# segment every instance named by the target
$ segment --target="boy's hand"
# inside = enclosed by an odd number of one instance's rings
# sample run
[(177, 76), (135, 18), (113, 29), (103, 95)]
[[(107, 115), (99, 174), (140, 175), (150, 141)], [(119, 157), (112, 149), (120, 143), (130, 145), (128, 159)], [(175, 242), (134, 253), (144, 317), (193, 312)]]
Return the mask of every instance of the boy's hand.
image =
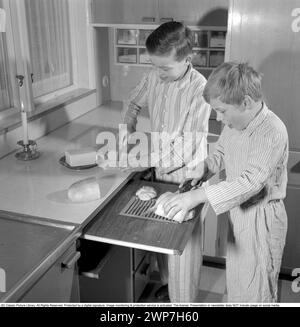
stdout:
[(164, 209), (165, 214), (168, 218), (178, 222), (182, 223), (188, 215), (189, 211), (194, 208), (197, 204), (191, 192), (188, 192), (180, 194), (176, 193), (166, 192), (160, 196), (157, 200), (155, 206), (153, 207), (154, 212), (159, 205)]
[(173, 218), (179, 211), (183, 211), (183, 219), (187, 213), (197, 205), (193, 196), (192, 192), (186, 192), (180, 194), (172, 193), (166, 197), (165, 197), (164, 201), (162, 205), (164, 210), (168, 216), (170, 213), (170, 218)]
[(202, 161), (195, 166), (193, 167), (186, 167), (188, 168), (186, 172), (186, 178), (180, 183), (179, 188), (181, 188), (186, 180), (190, 180), (192, 179), (191, 185), (194, 186), (196, 186), (203, 178), (205, 171), (205, 165), (204, 161)]

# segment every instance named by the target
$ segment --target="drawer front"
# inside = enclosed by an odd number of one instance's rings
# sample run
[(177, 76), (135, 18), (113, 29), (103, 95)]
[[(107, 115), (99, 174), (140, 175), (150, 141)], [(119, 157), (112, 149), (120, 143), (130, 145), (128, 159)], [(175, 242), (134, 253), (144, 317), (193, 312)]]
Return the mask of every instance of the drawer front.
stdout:
[[(97, 302), (101, 303), (105, 302), (107, 303), (132, 302), (133, 295), (132, 292), (132, 273), (130, 263), (130, 248), (115, 246), (110, 246), (103, 250), (103, 255), (98, 256), (100, 260), (99, 262), (86, 262), (85, 265), (90, 267), (88, 271), (84, 271), (84, 264), (80, 269), (80, 274), (79, 278), (80, 282), (80, 292), (81, 302)], [(92, 242), (91, 247), (89, 247), (92, 257), (87, 259), (91, 261), (93, 256), (97, 257), (97, 251), (100, 250), (99, 246), (96, 242)], [(91, 251), (93, 246), (95, 246), (95, 250)], [(82, 261), (84, 260), (84, 251)]]
[(52, 303), (58, 303), (79, 302), (79, 282), (76, 262), (79, 256), (79, 252), (76, 251), (76, 245), (72, 244), (69, 248), (41, 278), (37, 282), (18, 302), (28, 303), (32, 302), (39, 303), (51, 302)]

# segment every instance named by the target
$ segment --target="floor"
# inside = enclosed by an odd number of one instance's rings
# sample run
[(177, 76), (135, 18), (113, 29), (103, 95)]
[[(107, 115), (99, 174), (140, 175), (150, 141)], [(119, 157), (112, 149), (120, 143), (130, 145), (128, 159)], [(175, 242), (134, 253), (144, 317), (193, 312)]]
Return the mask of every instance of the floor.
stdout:
[[(217, 268), (204, 265), (202, 268), (200, 286), (198, 297), (196, 301), (198, 303), (226, 303), (227, 299), (225, 283), (225, 270), (222, 268)], [(277, 302), (284, 303), (300, 303), (300, 285), (292, 285), (292, 280), (279, 279), (278, 287), (279, 301)], [(151, 281), (146, 287), (139, 301), (141, 303), (155, 303), (160, 302), (155, 298), (154, 294), (157, 289), (161, 286), (158, 276), (154, 276)], [(292, 286), (293, 286), (295, 291), (293, 291)]]

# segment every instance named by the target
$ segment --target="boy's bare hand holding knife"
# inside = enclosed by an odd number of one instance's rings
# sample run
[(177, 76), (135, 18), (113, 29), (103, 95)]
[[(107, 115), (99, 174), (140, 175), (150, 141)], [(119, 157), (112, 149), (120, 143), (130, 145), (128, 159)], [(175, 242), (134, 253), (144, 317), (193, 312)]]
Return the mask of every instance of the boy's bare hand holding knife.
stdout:
[(205, 192), (203, 188), (199, 187), (205, 179), (205, 166), (204, 162), (200, 162), (197, 166), (187, 170), (186, 179), (179, 185), (179, 189), (176, 193), (168, 192), (161, 195), (157, 200), (155, 206), (150, 209), (153, 211), (155, 211), (158, 205), (161, 205), (169, 218), (173, 219), (176, 214), (181, 211), (179, 219), (183, 220), (176, 220), (181, 223), (187, 215), (189, 211), (196, 207), (198, 205), (202, 203), (207, 201), (207, 197)]

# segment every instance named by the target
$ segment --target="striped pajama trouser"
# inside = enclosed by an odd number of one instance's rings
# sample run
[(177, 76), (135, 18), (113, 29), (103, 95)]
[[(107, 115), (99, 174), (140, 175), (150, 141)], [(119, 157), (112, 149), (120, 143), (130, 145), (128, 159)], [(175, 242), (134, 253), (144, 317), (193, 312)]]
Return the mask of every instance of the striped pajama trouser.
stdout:
[(277, 301), (277, 286), (287, 229), (287, 218), (285, 209), (282, 201), (271, 201), (264, 205), (259, 205), (242, 212), (241, 208), (236, 208), (230, 211), (229, 228), (226, 261), (226, 274), (228, 298), (228, 302), (233, 302), (272, 303)]
[[(156, 254), (161, 279), (163, 284), (168, 284), (170, 301), (173, 303), (191, 303), (195, 302), (199, 291), (200, 279), (200, 271), (202, 264), (203, 222), (209, 206), (205, 205), (200, 212), (196, 208), (195, 218), (197, 221), (191, 236), (188, 241), (182, 254), (180, 255), (172, 255)], [(181, 170), (179, 170), (170, 175), (161, 175), (156, 169), (156, 177), (159, 182), (159, 180), (178, 183), (182, 181), (185, 175)], [(206, 144), (203, 144), (203, 158), (206, 158)]]
[(173, 303), (182, 303), (186, 302), (190, 303), (195, 302), (199, 290), (200, 278), (200, 270), (202, 263), (202, 231), (203, 225), (202, 221), (199, 217), (192, 234), (182, 254), (180, 255), (169, 255), (157, 254), (158, 264), (161, 276), (163, 282), (168, 284), (170, 301)]

